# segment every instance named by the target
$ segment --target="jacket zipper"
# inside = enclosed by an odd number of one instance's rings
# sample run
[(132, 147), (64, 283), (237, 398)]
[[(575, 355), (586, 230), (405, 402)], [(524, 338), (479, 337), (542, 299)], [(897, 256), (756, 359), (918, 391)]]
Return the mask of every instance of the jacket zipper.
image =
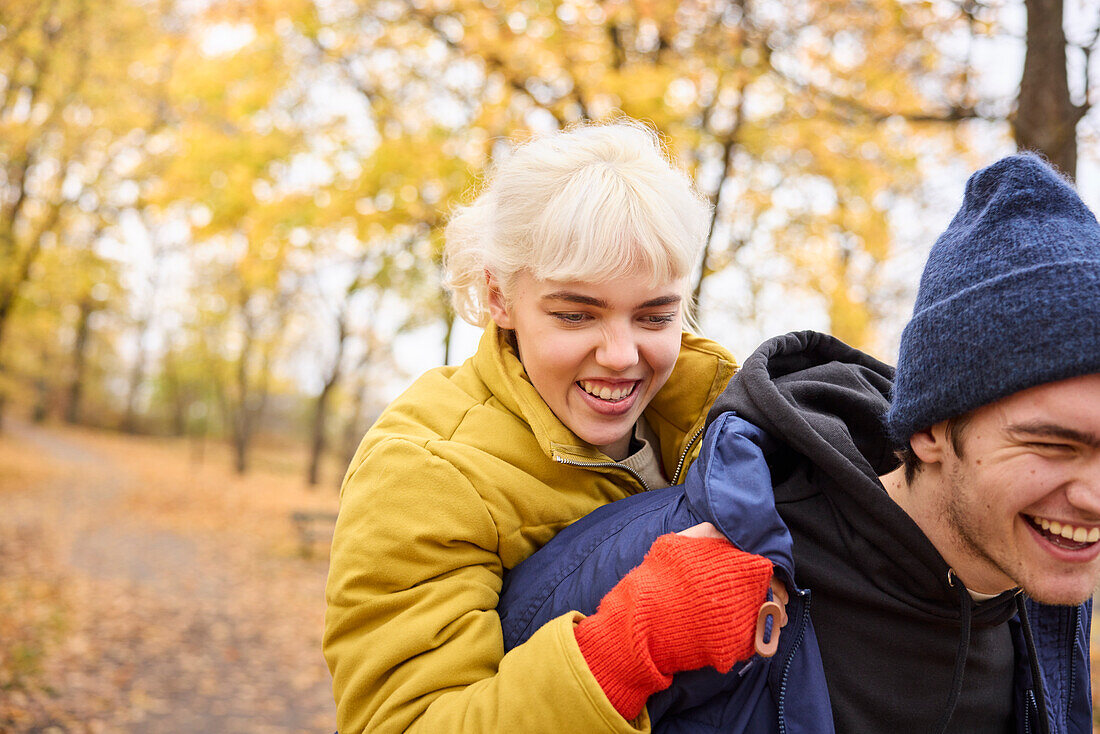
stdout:
[[(629, 467), (617, 462), (582, 462), (555, 455), (554, 460), (559, 463), (571, 466), (586, 468), (614, 468), (624, 470), (636, 478), (646, 492), (652, 489), (637, 472)], [(695, 443), (704, 431), (705, 426), (698, 429), (690, 439), (680, 457), (673, 477), (669, 485), (676, 485), (688, 454)]]
[[(1077, 637), (1081, 621), (1081, 604), (1073, 608), (1072, 621), (1072, 635), (1070, 635), (1070, 643), (1068, 652), (1069, 668), (1069, 687), (1068, 696), (1065, 698), (1066, 704), (1064, 711), (1069, 711), (1070, 702), (1074, 700), (1075, 693), (1074, 689), (1076, 678), (1076, 656), (1075, 652)], [(1048, 705), (1048, 711), (1052, 708)], [(1066, 715), (1068, 720), (1068, 713)]]
[[(1072, 701), (1074, 694), (1074, 686), (1076, 678), (1076, 657), (1075, 650), (1078, 631), (1080, 624), (1081, 606), (1073, 608), (1071, 624), (1073, 633), (1070, 637), (1068, 654), (1069, 668), (1069, 689), (1066, 701)], [(1027, 702), (1025, 706), (1025, 731), (1029, 734), (1033, 731), (1032, 722), (1032, 710), (1037, 720), (1039, 713), (1036, 695), (1037, 686), (1045, 686), (1043, 680), (1034, 680), (1032, 688), (1027, 691)], [(1038, 645), (1036, 645), (1036, 654), (1038, 651)], [(1036, 721), (1036, 725), (1040, 722)]]
[(634, 470), (627, 466), (616, 462), (581, 462), (565, 458), (555, 455), (554, 460), (559, 463), (570, 466), (586, 468), (613, 468), (620, 469), (629, 473), (640, 483), (645, 491), (649, 491), (650, 488), (643, 478)]
[(805, 620), (808, 619), (810, 602), (809, 590), (803, 590), (797, 594), (805, 600), (801, 611), (798, 635), (790, 648), (785, 661), (778, 699), (778, 721), (780, 734), (785, 734), (787, 730), (785, 720), (784, 705), (789, 678), (790, 668), (795, 652), (805, 637), (806, 624)]
[(682, 453), (671, 481), (673, 485), (677, 484), (687, 456), (695, 443), (703, 433), (706, 426), (702, 426), (691, 436)]

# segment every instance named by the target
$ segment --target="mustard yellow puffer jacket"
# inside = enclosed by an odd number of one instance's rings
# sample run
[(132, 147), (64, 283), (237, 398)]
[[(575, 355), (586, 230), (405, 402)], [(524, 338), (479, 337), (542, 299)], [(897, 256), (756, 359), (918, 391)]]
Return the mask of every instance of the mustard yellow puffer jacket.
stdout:
[[(390, 405), (365, 436), (345, 477), (328, 578), (324, 653), (333, 676), (340, 734), (379, 732), (562, 734), (649, 731), (648, 718), (627, 722), (612, 707), (588, 669), (572, 634), (577, 615), (560, 616), (505, 656), (497, 607), (503, 572), (524, 560), (564, 527), (598, 507), (645, 489), (636, 477), (564, 427), (533, 388), (505, 334), (490, 325), (475, 355), (461, 366), (431, 369)], [(707, 411), (737, 368), (732, 356), (717, 343), (685, 333), (674, 373), (644, 413), (659, 438), (665, 473), (678, 483), (696, 454)]]

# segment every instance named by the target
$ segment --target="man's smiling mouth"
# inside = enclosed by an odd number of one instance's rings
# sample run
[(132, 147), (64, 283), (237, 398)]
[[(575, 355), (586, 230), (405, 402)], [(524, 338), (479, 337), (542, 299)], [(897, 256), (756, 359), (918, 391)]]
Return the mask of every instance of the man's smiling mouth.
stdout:
[(1045, 538), (1053, 544), (1061, 548), (1076, 550), (1087, 547), (1100, 540), (1100, 527), (1094, 526), (1090, 527), (1073, 525), (1036, 516), (1025, 516), (1032, 526)]
[(631, 395), (637, 386), (639, 382), (632, 382), (619, 387), (611, 388), (606, 385), (602, 386), (583, 380), (579, 380), (576, 384), (589, 394), (606, 401), (613, 402), (625, 399)]

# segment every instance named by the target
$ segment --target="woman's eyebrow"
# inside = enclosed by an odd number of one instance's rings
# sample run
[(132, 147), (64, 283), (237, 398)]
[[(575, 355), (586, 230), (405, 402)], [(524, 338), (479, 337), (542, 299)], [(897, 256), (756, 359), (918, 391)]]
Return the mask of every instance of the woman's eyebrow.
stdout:
[(1100, 448), (1100, 437), (1093, 433), (1055, 424), (1043, 422), (1027, 422), (1029, 423), (1014, 424), (1007, 427), (1008, 431), (1013, 434), (1023, 434), (1031, 436), (1062, 439), (1082, 444), (1091, 448)]
[[(605, 300), (569, 291), (556, 291), (542, 297), (546, 300), (558, 300), (601, 308), (608, 308), (609, 304)], [(682, 301), (682, 296), (673, 294), (651, 299), (637, 305), (634, 309), (639, 309), (672, 305), (676, 305)]]
[(682, 300), (681, 295), (668, 295), (655, 298), (641, 304), (636, 308), (644, 308), (666, 306), (679, 304)]
[(542, 298), (545, 300), (559, 300), (574, 303), (602, 308), (607, 308), (608, 304), (605, 300), (569, 291), (558, 291), (547, 294)]

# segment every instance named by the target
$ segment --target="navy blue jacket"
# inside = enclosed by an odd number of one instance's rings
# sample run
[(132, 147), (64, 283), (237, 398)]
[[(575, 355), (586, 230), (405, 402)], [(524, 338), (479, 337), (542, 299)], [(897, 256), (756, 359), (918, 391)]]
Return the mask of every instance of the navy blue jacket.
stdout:
[[(796, 586), (792, 535), (776, 506), (773, 482), (791, 459), (790, 447), (728, 410), (713, 414), (699, 457), (689, 472), (684, 485), (643, 493), (606, 506), (562, 531), (553, 541), (507, 575), (498, 608), (508, 649), (522, 642), (544, 623), (569, 610), (593, 613), (603, 595), (628, 571), (639, 563), (655, 537), (709, 520), (741, 549), (765, 556), (775, 564), (777, 575), (793, 593), (787, 608), (790, 621), (781, 633), (778, 653), (769, 660), (755, 658), (738, 665), (726, 675), (707, 669), (678, 674), (670, 688), (653, 696), (647, 706), (655, 731), (676, 734), (691, 732), (784, 732), (812, 734), (834, 732), (834, 719), (811, 613), (811, 590)], [(1091, 604), (1074, 607), (1049, 607), (1019, 597), (1019, 612), (1008, 622), (1016, 655), (1013, 704), (1017, 732), (1092, 732), (1088, 650)], [(850, 399), (870, 383), (884, 402), (892, 373), (829, 337), (806, 332), (779, 338), (762, 346), (764, 366), (769, 358), (797, 356), (795, 371), (814, 365), (858, 362), (857, 379), (844, 384)], [(755, 353), (742, 371), (752, 372)], [(1035, 686), (1034, 674), (1042, 676), (1042, 686)], [(819, 384), (810, 393), (823, 393)]]
[[(762, 449), (770, 441), (761, 430), (729, 413), (720, 417), (708, 430), (698, 459), (689, 471), (685, 484), (648, 492), (602, 507), (562, 531), (552, 542), (507, 574), (499, 608), (507, 649), (522, 643), (548, 620), (570, 610), (593, 614), (602, 596), (629, 570), (639, 564), (655, 537), (710, 521), (740, 548), (769, 558), (776, 566), (776, 573), (792, 593), (787, 609), (789, 620), (780, 637), (779, 648), (772, 660), (752, 659), (723, 675), (712, 669), (680, 673), (670, 688), (653, 696), (646, 706), (658, 732), (799, 732), (825, 734), (834, 730), (823, 673), (808, 611), (809, 591), (795, 589), (791, 537), (775, 509), (768, 467)], [(797, 695), (785, 695), (793, 687)]]

